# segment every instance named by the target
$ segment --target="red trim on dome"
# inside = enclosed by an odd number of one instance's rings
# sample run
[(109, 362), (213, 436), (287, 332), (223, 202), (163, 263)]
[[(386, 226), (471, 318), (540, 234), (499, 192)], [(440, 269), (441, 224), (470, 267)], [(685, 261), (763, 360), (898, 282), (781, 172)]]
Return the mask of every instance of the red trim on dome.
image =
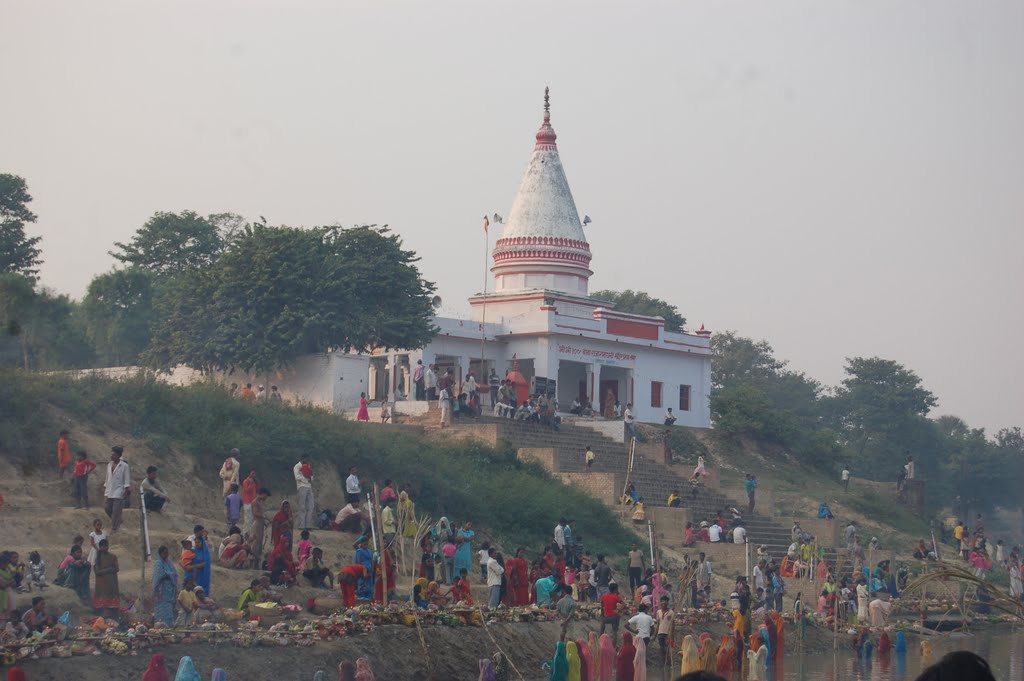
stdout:
[(566, 261), (588, 265), (593, 258), (588, 254), (575, 253), (560, 251), (530, 250), (528, 251), (509, 251), (494, 253), (492, 257), (496, 266), (500, 262), (504, 264), (518, 260), (529, 260), (542, 259), (549, 260)]
[(589, 251), (589, 246), (588, 242), (569, 239), (562, 237), (538, 236), (525, 236), (521, 237), (512, 237), (499, 239), (495, 244), (495, 249), (509, 246), (532, 245), (539, 245), (558, 246), (576, 248)]

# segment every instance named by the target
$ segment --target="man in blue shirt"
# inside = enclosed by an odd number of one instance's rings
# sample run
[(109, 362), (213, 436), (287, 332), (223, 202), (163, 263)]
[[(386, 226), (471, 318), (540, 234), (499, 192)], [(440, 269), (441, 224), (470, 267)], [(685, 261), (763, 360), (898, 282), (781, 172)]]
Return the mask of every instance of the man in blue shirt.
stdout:
[(746, 473), (745, 488), (748, 498), (748, 513), (752, 515), (755, 505), (755, 496), (756, 488), (758, 483), (756, 477), (752, 474)]

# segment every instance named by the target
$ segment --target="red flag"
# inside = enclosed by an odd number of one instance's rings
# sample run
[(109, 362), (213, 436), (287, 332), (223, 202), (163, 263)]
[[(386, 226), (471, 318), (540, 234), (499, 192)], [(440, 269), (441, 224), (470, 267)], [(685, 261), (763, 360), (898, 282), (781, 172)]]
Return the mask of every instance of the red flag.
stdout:
[(485, 233), (489, 233), (489, 220), (487, 216), (485, 214), (484, 219), (484, 229)]

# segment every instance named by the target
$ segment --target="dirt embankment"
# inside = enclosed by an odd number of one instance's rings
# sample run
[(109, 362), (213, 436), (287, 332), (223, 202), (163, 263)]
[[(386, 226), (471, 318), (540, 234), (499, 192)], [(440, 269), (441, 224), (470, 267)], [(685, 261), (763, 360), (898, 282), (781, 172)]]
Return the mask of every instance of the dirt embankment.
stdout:
[[(381, 626), (371, 634), (318, 643), (311, 647), (266, 648), (243, 649), (227, 645), (181, 645), (150, 649), (135, 656), (117, 657), (103, 656), (27, 661), (23, 665), (32, 681), (64, 681), (72, 678), (84, 681), (137, 681), (148, 664), (150, 651), (165, 655), (172, 678), (181, 655), (190, 655), (205, 679), (215, 667), (224, 667), (230, 679), (257, 679), (308, 680), (319, 670), (327, 672), (327, 679), (336, 678), (337, 666), (342, 660), (365, 656), (371, 660), (378, 681), (475, 681), (479, 674), (478, 660), (498, 651), (491, 635), (527, 681), (541, 681), (548, 678), (540, 665), (551, 656), (559, 631), (558, 623), (495, 624), (482, 628), (427, 627), (423, 630), (428, 652), (422, 648), (416, 629), (398, 626)], [(802, 645), (794, 628), (786, 628), (786, 657), (832, 650), (832, 634), (822, 628), (810, 627)], [(649, 677), (653, 679), (673, 679), (679, 674), (679, 657), (675, 656), (671, 669), (660, 668), (656, 644), (648, 652)], [(585, 640), (595, 624), (587, 622), (573, 625), (568, 635)], [(725, 632), (724, 625), (709, 626), (710, 633), (717, 638)]]

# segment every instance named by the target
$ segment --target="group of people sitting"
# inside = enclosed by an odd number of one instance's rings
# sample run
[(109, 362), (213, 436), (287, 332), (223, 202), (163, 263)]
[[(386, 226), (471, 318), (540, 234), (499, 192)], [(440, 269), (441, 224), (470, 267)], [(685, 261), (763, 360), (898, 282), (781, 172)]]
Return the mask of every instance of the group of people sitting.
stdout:
[(717, 543), (721, 542), (741, 544), (747, 543), (747, 532), (742, 517), (736, 508), (729, 507), (718, 511), (714, 522), (700, 521), (699, 526), (695, 528), (693, 522), (688, 521), (684, 529), (683, 546), (692, 546), (698, 542)]
[(559, 404), (553, 395), (539, 394), (517, 405), (513, 398), (500, 398), (494, 407), (493, 416), (512, 419), (512, 420), (534, 422), (558, 430), (561, 423), (561, 418), (558, 414)]

